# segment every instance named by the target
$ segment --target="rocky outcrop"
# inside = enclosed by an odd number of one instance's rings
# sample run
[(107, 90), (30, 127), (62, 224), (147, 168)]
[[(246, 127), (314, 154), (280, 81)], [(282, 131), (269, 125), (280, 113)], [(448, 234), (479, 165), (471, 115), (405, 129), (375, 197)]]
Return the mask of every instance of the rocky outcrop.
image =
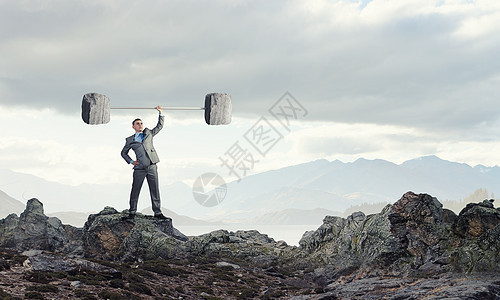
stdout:
[(107, 207), (96, 215), (90, 215), (83, 229), (83, 247), (85, 256), (99, 259), (129, 261), (142, 260), (199, 257), (203, 256), (207, 257), (214, 256), (222, 258), (245, 260), (250, 258), (260, 265), (273, 265), (280, 257), (291, 256), (291, 247), (282, 242), (277, 243), (266, 235), (255, 231), (245, 231), (229, 232), (225, 230), (219, 230), (199, 236), (187, 237), (173, 227), (171, 220), (157, 220), (152, 217), (139, 214), (132, 220), (122, 220), (126, 213), (121, 213), (110, 207)]
[(493, 200), (485, 200), (477, 204), (469, 204), (460, 212), (452, 226), (452, 230), (453, 234), (450, 234), (450, 238), (447, 244), (448, 247), (446, 253), (453, 270), (460, 272), (483, 272), (496, 271), (500, 270), (500, 210), (493, 207)]
[(77, 239), (69, 239), (68, 231), (71, 237), (78, 237), (78, 229), (67, 225), (63, 225), (59, 219), (45, 216), (43, 209), (43, 204), (35, 198), (28, 200), (25, 211), (18, 217), (14, 214), (9, 215), (7, 218), (0, 221), (0, 247), (5, 247), (14, 248), (20, 251), (35, 249), (40, 249), (54, 252), (69, 253), (79, 252), (81, 249), (81, 242)]
[[(230, 232), (223, 230), (218, 230), (213, 232), (199, 236), (194, 237), (190, 237), (185, 246), (191, 257), (197, 257), (201, 256), (214, 257), (239, 261), (251, 261), (258, 266), (266, 268), (276, 265), (288, 265), (292, 260), (296, 269), (304, 268), (307, 264), (297, 255), (300, 251), (295, 247), (288, 246), (285, 242), (281, 241), (277, 242), (265, 234), (262, 234), (255, 230)], [(300, 268), (299, 264), (303, 265)]]
[(4, 219), (0, 220), (0, 247), (12, 248), (16, 248), (15, 231), (18, 225), (19, 221), (19, 217), (15, 214), (10, 214)]
[(276, 264), (279, 258), (292, 256), (291, 247), (283, 242), (276, 242), (271, 238), (256, 231), (244, 231), (230, 232), (223, 230), (216, 231), (196, 237), (187, 237), (174, 228), (170, 219), (162, 220), (139, 214), (132, 220), (123, 219), (127, 214), (106, 206), (101, 212), (89, 216), (83, 228), (77, 228), (63, 224), (56, 218), (49, 218), (43, 214), (43, 205), (36, 199), (30, 199), (25, 210), (19, 218), (14, 214), (0, 221), (0, 247), (14, 248), (20, 251), (35, 249), (53, 252), (71, 254), (97, 259), (120, 261), (129, 261), (196, 257), (213, 255), (227, 258), (244, 260), (250, 257), (257, 262), (267, 265)]
[(134, 220), (125, 220), (121, 219), (127, 214), (120, 213), (111, 207), (107, 207), (97, 214), (90, 215), (83, 229), (83, 241), (84, 255), (88, 257), (92, 257), (109, 260), (125, 260), (148, 259), (180, 257), (184, 257), (185, 249), (184, 242), (189, 239), (173, 227), (171, 219), (163, 220), (156, 219), (142, 215), (138, 215)]
[[(498, 299), (500, 288), (500, 209), (495, 209), (492, 199), (468, 205), (458, 215), (442, 207), (441, 203), (431, 195), (408, 192), (392, 205), (387, 205), (380, 213), (367, 215), (359, 211), (346, 218), (326, 216), (318, 229), (304, 234), (299, 247), (292, 247), (281, 241), (277, 242), (266, 235), (253, 230), (232, 232), (219, 230), (198, 236), (187, 237), (173, 227), (171, 220), (160, 220), (140, 214), (133, 220), (122, 219), (129, 214), (108, 207), (89, 217), (83, 229), (64, 225), (56, 218), (48, 218), (43, 211), (43, 205), (36, 199), (29, 200), (26, 209), (19, 217), (13, 214), (0, 221), (0, 247), (25, 252), (21, 255), (0, 251), (0, 280), (20, 275), (9, 267), (14, 266), (31, 272), (27, 278), (37, 279), (41, 272), (49, 272), (52, 279), (62, 271), (73, 286), (74, 279), (95, 276), (87, 281), (96, 283), (95, 274), (108, 281), (110, 287), (122, 286), (120, 280), (129, 280), (129, 286), (135, 286), (137, 277), (128, 273), (139, 266), (142, 276), (145, 270), (158, 273), (155, 277), (159, 288), (168, 282), (158, 276), (176, 277), (177, 284), (184, 285), (183, 278), (192, 282), (202, 281), (208, 287), (202, 294), (196, 294), (201, 286), (191, 286), (188, 291), (175, 290), (174, 297), (209, 297), (211, 293), (231, 298), (246, 285), (245, 278), (252, 276), (253, 288), (243, 294), (248, 297), (279, 298), (295, 295), (297, 299), (379, 299), (385, 297), (396, 299), (414, 299), (432, 296), (448, 298), (466, 296), (472, 299)], [(232, 290), (217, 286), (222, 279)], [(194, 270), (198, 268), (205, 270), (200, 278)], [(10, 284), (8, 290), (15, 291), (15, 284)], [(266, 282), (274, 287), (261, 286)]]
[(23, 263), (23, 266), (28, 268), (30, 271), (45, 272), (76, 272), (82, 270), (109, 274), (116, 277), (120, 277), (120, 272), (117, 270), (100, 264), (76, 257), (69, 257), (51, 253), (46, 253), (41, 250), (30, 250), (22, 253), (26, 258)]
[(398, 240), (390, 233), (390, 223), (388, 219), (390, 209), (386, 207), (381, 214), (367, 216), (360, 212), (355, 213), (345, 219), (344, 218), (328, 216), (324, 219), (323, 223), (316, 231), (306, 233), (299, 243), (301, 247), (308, 251), (310, 257), (316, 265), (336, 265), (335, 269), (327, 272), (331, 274), (334, 273), (339, 276), (350, 273), (368, 263), (380, 262), (380, 264), (384, 264), (387, 259), (396, 259), (400, 257), (405, 257), (406, 253), (399, 253), (399, 247)]
[(478, 204), (469, 204), (457, 217), (453, 212), (443, 209), (441, 203), (435, 198), (426, 194), (415, 194), (409, 191), (393, 205), (387, 205), (381, 213), (367, 216), (360, 212), (353, 214), (346, 219), (327, 216), (317, 231), (305, 233), (299, 245), (307, 251), (313, 262), (322, 267), (317, 271), (322, 281), (327, 282), (344, 275), (356, 273), (360, 276), (372, 275), (429, 276), (451, 271), (458, 272), (498, 272), (500, 268), (499, 254), (500, 246), (500, 220), (499, 211), (493, 207), (492, 201), (487, 200)]
[(61, 224), (58, 218), (48, 218), (43, 211), (43, 205), (36, 199), (29, 200), (25, 211), (18, 217), (13, 214), (0, 221), (0, 247), (12, 248), (22, 251), (35, 249), (107, 260), (126, 261), (214, 256), (235, 260), (251, 260), (260, 265), (266, 267), (279, 265), (298, 270), (317, 267), (315, 275), (319, 281), (326, 282), (347, 274), (354, 274), (427, 276), (447, 272), (494, 272), (500, 269), (500, 210), (495, 208), (492, 200), (486, 200), (480, 203), (467, 205), (458, 216), (442, 207), (441, 203), (431, 195), (408, 192), (392, 205), (388, 205), (378, 214), (367, 215), (357, 212), (346, 218), (327, 216), (316, 231), (306, 232), (300, 242), (300, 247), (291, 247), (256, 231), (244, 231), (230, 232), (221, 230), (194, 237), (187, 237), (173, 227), (171, 220), (159, 220), (140, 214), (132, 221), (121, 219), (127, 215), (108, 206), (97, 214), (90, 215), (83, 229)]
[(291, 247), (256, 231), (244, 231), (230, 232), (221, 230), (195, 237), (187, 237), (173, 227), (171, 220), (159, 220), (139, 214), (132, 222), (121, 218), (127, 215), (108, 206), (97, 214), (90, 215), (83, 229), (61, 224), (58, 218), (48, 218), (43, 211), (43, 205), (36, 199), (29, 200), (25, 211), (18, 217), (13, 214), (0, 221), (0, 247), (14, 248), (20, 251), (35, 249), (78, 255), (108, 260), (129, 260), (165, 258), (183, 258), (215, 255), (221, 257), (244, 260), (250, 258), (263, 265), (272, 265), (292, 262), (294, 268), (316, 265), (328, 269), (329, 276), (336, 277), (355, 272), (394, 275), (427, 275), (451, 271), (466, 272), (500, 270), (500, 209), (495, 209), (492, 200), (467, 205), (458, 216), (442, 207), (441, 203), (431, 195), (408, 192), (392, 205), (388, 205), (378, 214), (367, 215), (357, 212), (346, 218), (327, 216), (316, 231), (306, 232), (300, 242), (300, 247)]
[(483, 202), (476, 204), (472, 203), (468, 204), (460, 213), (453, 227), (454, 232), (461, 237), (466, 238), (473, 238), (481, 236), (488, 231), (494, 228), (498, 224), (500, 223), (500, 209), (494, 209), (493, 200), (484, 200)]

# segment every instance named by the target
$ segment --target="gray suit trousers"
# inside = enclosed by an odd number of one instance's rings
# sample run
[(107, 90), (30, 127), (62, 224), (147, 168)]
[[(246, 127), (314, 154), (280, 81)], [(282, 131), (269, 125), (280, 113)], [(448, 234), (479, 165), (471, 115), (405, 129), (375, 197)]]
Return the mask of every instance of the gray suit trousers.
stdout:
[(145, 177), (147, 180), (148, 184), (151, 198), (152, 208), (155, 215), (161, 214), (160, 202), (159, 183), (158, 177), (157, 168), (156, 164), (152, 164), (144, 169), (134, 169), (133, 175), (133, 179), (132, 188), (130, 196), (130, 205), (129, 214), (135, 214), (137, 210), (138, 199)]

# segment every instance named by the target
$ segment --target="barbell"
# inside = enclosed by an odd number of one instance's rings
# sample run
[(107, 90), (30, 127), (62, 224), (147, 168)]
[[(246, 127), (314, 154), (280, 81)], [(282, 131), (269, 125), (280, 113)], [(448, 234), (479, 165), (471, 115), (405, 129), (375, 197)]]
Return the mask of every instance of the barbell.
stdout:
[[(210, 93), (205, 96), (205, 103), (204, 107), (162, 107), (163, 110), (205, 110), (205, 120), (208, 125), (225, 125), (231, 123), (232, 104), (230, 95), (222, 93)], [(110, 107), (110, 99), (104, 95), (96, 93), (88, 93), (83, 96), (82, 105), (82, 119), (87, 124), (94, 125), (105, 124), (110, 121), (110, 109), (156, 109), (151, 107)]]

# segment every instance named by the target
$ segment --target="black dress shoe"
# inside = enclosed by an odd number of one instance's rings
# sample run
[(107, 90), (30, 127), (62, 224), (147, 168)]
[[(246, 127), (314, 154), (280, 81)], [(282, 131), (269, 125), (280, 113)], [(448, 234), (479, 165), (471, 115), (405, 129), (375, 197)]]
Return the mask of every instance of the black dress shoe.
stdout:
[(122, 220), (133, 220), (135, 218), (135, 214), (130, 214), (128, 216), (124, 216), (123, 215)]
[(155, 215), (154, 218), (162, 220), (169, 220), (172, 218), (167, 217), (160, 213), (160, 214)]

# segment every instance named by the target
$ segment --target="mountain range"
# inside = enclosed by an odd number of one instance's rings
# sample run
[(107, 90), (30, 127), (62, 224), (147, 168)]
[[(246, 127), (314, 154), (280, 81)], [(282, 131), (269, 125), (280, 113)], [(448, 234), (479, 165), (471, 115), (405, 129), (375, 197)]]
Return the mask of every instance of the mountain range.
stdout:
[[(500, 192), (500, 170), (499, 166), (489, 167), (478, 165), (473, 167), (463, 163), (452, 162), (433, 156), (425, 156), (398, 164), (379, 159), (369, 160), (361, 158), (353, 162), (330, 161), (323, 159), (247, 176), (241, 180), (227, 183), (227, 194), (223, 202), (214, 207), (204, 207), (194, 200), (191, 187), (181, 182), (161, 186), (162, 205), (170, 210), (169, 213), (210, 222), (228, 222), (275, 224), (277, 219), (301, 223), (301, 216), (310, 221), (311, 216), (316, 216), (315, 212), (341, 214), (352, 206), (377, 203), (392, 203), (407, 191), (430, 194), (442, 201), (451, 200), (461, 200), (479, 188), (485, 188), (492, 192)], [(111, 206), (120, 209), (127, 209), (130, 184), (114, 184), (69, 186), (54, 182), (50, 182), (35, 176), (2, 169), (0, 173), (0, 188), (1, 218), (11, 212), (20, 213), (24, 208), (24, 204), (15, 201), (36, 198), (43, 202), (48, 215), (62, 215), (61, 212), (85, 213), (80, 217), (83, 221), (85, 214), (101, 210), (105, 206)], [(144, 210), (150, 203), (148, 191), (144, 187), (139, 203)]]

